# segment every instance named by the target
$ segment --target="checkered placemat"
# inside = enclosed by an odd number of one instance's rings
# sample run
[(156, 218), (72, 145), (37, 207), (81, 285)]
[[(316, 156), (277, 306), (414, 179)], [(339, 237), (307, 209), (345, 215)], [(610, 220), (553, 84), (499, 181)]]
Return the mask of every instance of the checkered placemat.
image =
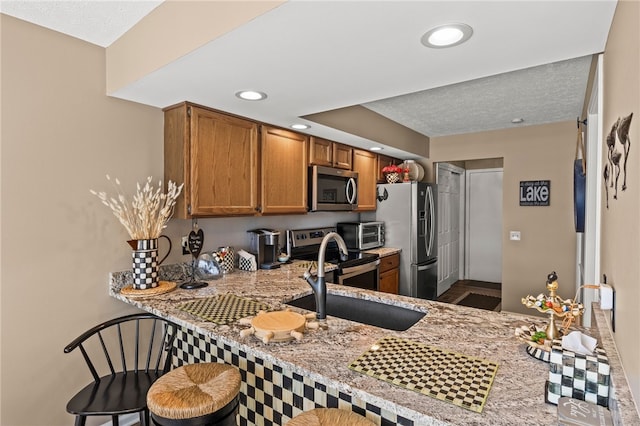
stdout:
[(380, 340), (356, 360), (349, 365), (350, 369), (393, 384), (479, 413), (483, 410), (485, 402), (497, 371), (497, 363), (442, 350), (416, 342), (392, 337), (386, 337)]
[(217, 296), (200, 299), (180, 305), (178, 309), (192, 314), (202, 319), (223, 325), (245, 317), (254, 315), (261, 310), (267, 310), (270, 308), (268, 305), (239, 297), (231, 294), (226, 294)]

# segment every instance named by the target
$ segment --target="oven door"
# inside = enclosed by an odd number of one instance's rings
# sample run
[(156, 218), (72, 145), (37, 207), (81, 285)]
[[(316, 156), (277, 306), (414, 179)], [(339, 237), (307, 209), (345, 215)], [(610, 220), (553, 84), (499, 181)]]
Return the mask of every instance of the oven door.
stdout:
[(338, 284), (377, 291), (379, 286), (379, 266), (380, 260), (376, 259), (375, 261), (361, 265), (350, 267), (342, 268), (340, 273), (337, 275)]

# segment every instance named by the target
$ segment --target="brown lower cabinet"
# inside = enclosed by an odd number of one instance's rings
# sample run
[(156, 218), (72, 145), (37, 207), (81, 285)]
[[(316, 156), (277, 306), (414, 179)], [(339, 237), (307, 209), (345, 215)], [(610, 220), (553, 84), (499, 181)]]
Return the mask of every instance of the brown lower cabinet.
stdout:
[(394, 294), (398, 294), (399, 278), (399, 254), (395, 254), (387, 256), (381, 258), (379, 268), (380, 275), (379, 286), (379, 291)]

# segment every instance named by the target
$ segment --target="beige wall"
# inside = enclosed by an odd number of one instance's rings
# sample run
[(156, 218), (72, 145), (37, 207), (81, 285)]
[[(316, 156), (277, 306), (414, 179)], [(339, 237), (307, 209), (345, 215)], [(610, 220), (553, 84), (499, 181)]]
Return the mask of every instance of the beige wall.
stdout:
[(280, 5), (284, 1), (210, 1), (170, 0), (162, 3), (126, 33), (107, 48), (107, 93), (111, 94), (142, 77), (174, 61), (209, 42)]
[[(613, 194), (610, 188), (609, 210), (603, 207), (602, 216), (601, 272), (607, 275), (609, 281), (616, 290), (616, 323), (615, 338), (625, 371), (637, 405), (640, 400), (640, 319), (639, 311), (640, 303), (640, 183), (639, 177), (640, 157), (640, 82), (640, 1), (619, 1), (617, 7), (604, 55), (604, 93), (603, 140), (619, 117), (634, 113), (630, 131), (631, 147), (628, 159), (627, 178), (628, 187), (626, 191), (619, 191), (617, 201), (612, 198)], [(606, 151), (603, 145), (604, 158), (606, 159)], [(623, 185), (621, 176), (619, 186)]]
[(2, 400), (0, 425), (69, 425), (74, 419), (64, 411), (67, 400), (91, 379), (79, 353), (65, 355), (62, 348), (80, 333), (96, 323), (134, 309), (107, 296), (108, 272), (130, 268), (130, 251), (125, 242), (127, 235), (108, 210), (88, 190), (107, 189), (106, 172), (131, 184), (150, 175), (162, 178), (163, 119), (161, 110), (105, 97), (105, 53), (104, 49), (1, 14), (2, 116), (2, 179), (1, 204), (2, 208), (1, 311), (2, 344), (1, 371)]
[[(536, 295), (545, 291), (546, 275), (552, 271), (558, 272), (561, 296), (573, 297), (575, 290), (575, 255), (576, 235), (574, 230), (573, 207), (572, 167), (575, 147), (576, 129), (575, 122), (564, 122), (553, 124), (534, 126), (445, 137), (431, 138), (430, 149), (432, 162), (503, 158), (503, 206), (502, 309), (514, 312), (533, 313), (522, 305), (520, 299), (528, 294)], [(524, 180), (551, 180), (551, 198), (549, 207), (519, 207), (519, 182)], [(510, 241), (508, 235), (511, 230), (521, 230), (522, 241)]]

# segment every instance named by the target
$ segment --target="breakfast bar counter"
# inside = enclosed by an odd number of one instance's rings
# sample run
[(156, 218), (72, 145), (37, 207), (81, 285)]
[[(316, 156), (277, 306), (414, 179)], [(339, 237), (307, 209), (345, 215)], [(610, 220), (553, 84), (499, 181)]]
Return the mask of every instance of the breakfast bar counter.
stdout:
[[(255, 336), (240, 338), (240, 332), (248, 327), (235, 321), (222, 326), (205, 320), (178, 308), (187, 302), (227, 294), (268, 305), (269, 310), (281, 310), (290, 307), (284, 303), (311, 292), (310, 286), (301, 278), (304, 268), (299, 263), (291, 263), (278, 269), (253, 272), (236, 271), (209, 282), (209, 287), (193, 290), (177, 289), (168, 293), (144, 297), (123, 295), (120, 291), (131, 279), (131, 272), (111, 273), (109, 292), (112, 297), (172, 321), (182, 327), (178, 340), (174, 364), (202, 361), (225, 362), (238, 366), (243, 376), (240, 416), (241, 424), (284, 424), (298, 413), (320, 406), (345, 408), (366, 416), (378, 424), (429, 425), (518, 425), (523, 424), (556, 425), (556, 406), (545, 403), (545, 382), (548, 376), (549, 365), (526, 354), (525, 344), (516, 339), (514, 332), (517, 327), (531, 323), (544, 324), (544, 318), (508, 313), (499, 313), (329, 284), (327, 289), (332, 293), (378, 301), (427, 312), (420, 321), (405, 331), (392, 331), (328, 316), (326, 329), (307, 329), (302, 340), (279, 343), (264, 343)], [(497, 363), (498, 367), (482, 412), (475, 412), (366, 375), (352, 370), (348, 366), (383, 338), (398, 338), (441, 350)], [(161, 266), (161, 279), (179, 282), (185, 278), (184, 265)], [(304, 314), (309, 312), (298, 308), (290, 310)]]

